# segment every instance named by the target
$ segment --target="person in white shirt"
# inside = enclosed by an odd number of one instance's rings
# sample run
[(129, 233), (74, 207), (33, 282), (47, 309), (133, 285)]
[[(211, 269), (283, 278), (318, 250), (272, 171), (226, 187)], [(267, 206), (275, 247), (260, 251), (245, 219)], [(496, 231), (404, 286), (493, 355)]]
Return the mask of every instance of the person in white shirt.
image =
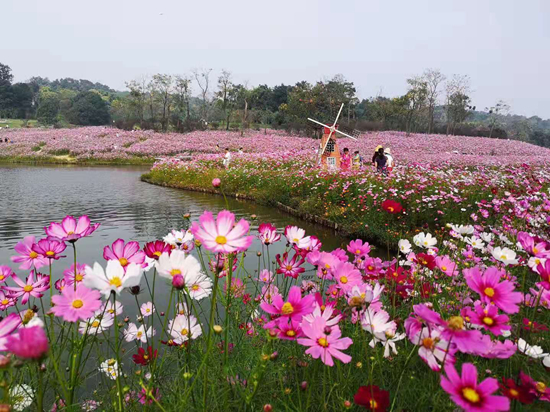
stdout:
[(387, 173), (391, 173), (392, 169), (393, 171), (394, 163), (394, 159), (392, 155), (391, 156), (391, 152), (390, 148), (386, 148), (384, 151), (384, 154), (387, 160), (386, 161), (386, 167)]
[(228, 168), (231, 160), (231, 154), (228, 147), (227, 149), (226, 147), (226, 153), (224, 157), (223, 164), (225, 168)]

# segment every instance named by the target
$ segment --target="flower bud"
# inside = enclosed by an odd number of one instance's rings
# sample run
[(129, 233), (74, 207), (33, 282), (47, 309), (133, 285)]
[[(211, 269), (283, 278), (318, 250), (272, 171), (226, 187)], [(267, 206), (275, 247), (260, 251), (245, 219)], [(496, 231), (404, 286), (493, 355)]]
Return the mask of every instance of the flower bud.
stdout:
[(212, 181), (212, 186), (216, 188), (220, 186), (221, 184), (221, 180), (218, 178), (214, 178)]
[(308, 387), (308, 383), (307, 381), (303, 381), (302, 383), (301, 381), (300, 388), (302, 391), (306, 391)]
[(214, 325), (213, 327), (213, 331), (217, 334), (221, 334), (223, 330), (222, 326), (218, 325)]
[(135, 285), (137, 286), (130, 287), (129, 290), (132, 295), (138, 295), (140, 293), (141, 289), (139, 285)]
[(331, 334), (332, 330), (333, 329), (329, 326), (325, 326), (324, 331), (323, 329), (324, 334), (329, 335)]
[(177, 289), (180, 290), (184, 289), (185, 283), (183, 276), (180, 274), (177, 275), (173, 276), (172, 281), (172, 286)]
[(273, 408), (270, 404), (265, 404), (263, 408), (263, 411), (266, 412), (270, 412), (274, 409)]
[(270, 355), (270, 359), (273, 361), (277, 360), (278, 356), (278, 352), (276, 351), (274, 352)]
[(344, 407), (346, 408), (350, 408), (352, 405), (350, 401), (349, 400), (345, 400), (347, 401), (344, 401)]

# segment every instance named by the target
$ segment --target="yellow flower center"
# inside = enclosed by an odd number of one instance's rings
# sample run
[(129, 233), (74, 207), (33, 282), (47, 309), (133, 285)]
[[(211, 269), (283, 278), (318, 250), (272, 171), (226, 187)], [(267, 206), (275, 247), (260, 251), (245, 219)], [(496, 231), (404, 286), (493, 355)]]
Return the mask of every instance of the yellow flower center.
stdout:
[(139, 339), (143, 334), (143, 332), (142, 331), (138, 331), (136, 335)]
[(33, 286), (31, 285), (27, 285), (25, 286), (24, 286), (23, 290), (28, 293), (29, 291), (30, 293), (33, 289)]
[(394, 210), (394, 208), (390, 206), (389, 208), (388, 206), (388, 210), (391, 212), (395, 211)]
[(114, 277), (110, 280), (109, 284), (118, 288), (119, 287), (121, 287), (122, 283), (121, 279), (118, 277)]
[(345, 284), (349, 281), (348, 280), (346, 276), (342, 276), (340, 279), (340, 282), (344, 284)]
[(5, 276), (4, 275), (0, 275), (0, 280), (4, 280)]
[(184, 328), (180, 331), (180, 334), (183, 336), (187, 336), (189, 332), (188, 329)]
[(227, 243), (227, 238), (224, 236), (217, 236), (215, 240), (217, 244), (223, 245)]
[(55, 252), (53, 251), (47, 251), (46, 254), (46, 256), (54, 256), (55, 254)]
[(443, 271), (447, 271), (447, 267), (446, 266), (442, 266), (441, 269)]
[(150, 359), (149, 358), (149, 356), (147, 355), (143, 355), (143, 359), (146, 360)]
[(493, 297), (495, 293), (495, 290), (493, 289), (494, 288), (488, 287), (484, 289), (484, 294), (489, 297)]
[(83, 280), (83, 276), (81, 274), (77, 274), (75, 277), (75, 281), (79, 282)]
[(537, 382), (536, 384), (536, 388), (538, 392), (543, 393), (546, 391), (547, 387), (545, 383), (541, 382)]
[(356, 255), (357, 253), (359, 255), (361, 252), (358, 248), (356, 251)]
[(376, 410), (378, 406), (378, 403), (373, 399), (372, 398), (369, 402), (370, 407), (372, 410)]
[(533, 254), (537, 254), (538, 253), (538, 249), (535, 247), (533, 247), (532, 252), (533, 250)]
[(198, 291), (199, 289), (199, 285), (196, 284), (192, 286), (192, 290), (194, 291)]
[(287, 271), (291, 271), (292, 270), (292, 266), (291, 265), (287, 265), (286, 268)]
[(329, 346), (328, 342), (326, 338), (319, 338), (317, 342), (320, 346), (325, 347), (325, 348)]
[(107, 363), (109, 366), (113, 366), (116, 362), (116, 360), (114, 359), (109, 359), (107, 362)]
[(448, 323), (450, 328), (454, 330), (462, 330), (464, 327), (464, 320), (462, 317), (458, 316), (454, 316), (450, 318)]
[(293, 313), (294, 311), (294, 309), (291, 303), (287, 302), (286, 303), (285, 302), (281, 308), (281, 311), (283, 315), (289, 315)]
[(483, 323), (489, 326), (492, 326), (494, 324), (494, 320), (492, 318), (488, 317), (484, 317), (483, 319)]
[(38, 255), (35, 251), (31, 251), (29, 254), (29, 258), (34, 259), (35, 259), (39, 256)]
[(83, 301), (79, 299), (72, 301), (72, 307), (76, 309), (82, 308), (83, 306)]
[(180, 275), (182, 274), (181, 270), (177, 269), (172, 269), (170, 272), (171, 275), (173, 276)]
[(297, 334), (296, 333), (294, 330), (288, 330), (286, 333), (287, 336), (289, 337), (293, 337)]
[(298, 238), (294, 238), (293, 241), (295, 243), (299, 243), (299, 239)]
[(7, 299), (3, 299), (1, 303), (4, 305), (7, 305), (9, 302), (9, 300)]
[[(101, 323), (97, 320), (95, 320), (92, 324), (91, 326), (95, 328), (97, 328), (100, 324)], [(74, 306), (74, 303), (73, 304)]]
[(464, 398), (468, 401), (472, 403), (476, 403), (480, 402), (480, 397), (476, 390), (468, 387), (462, 389), (462, 394)]
[(128, 265), (128, 260), (125, 258), (123, 257), (119, 259), (119, 261), (121, 265), (122, 267), (123, 265), (123, 267)]
[(428, 337), (427, 337), (422, 340), (422, 344), (425, 348), (429, 349), (433, 349), (434, 345), (434, 341), (432, 338)]
[(74, 231), (71, 231), (67, 232), (67, 235), (71, 235), (74, 234)]
[(151, 311), (148, 307), (146, 310), (147, 314), (148, 313)]
[(516, 397), (520, 394), (519, 393), (518, 391), (514, 389), (510, 389), (509, 392), (512, 397)]
[(156, 251), (152, 254), (155, 256), (159, 257), (161, 256), (161, 252), (160, 251)]

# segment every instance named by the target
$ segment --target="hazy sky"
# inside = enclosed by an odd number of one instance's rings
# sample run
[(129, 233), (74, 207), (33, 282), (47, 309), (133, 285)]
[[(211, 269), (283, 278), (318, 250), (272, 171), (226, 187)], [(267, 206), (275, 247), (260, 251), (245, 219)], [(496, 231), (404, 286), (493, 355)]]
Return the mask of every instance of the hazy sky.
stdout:
[(196, 67), (212, 68), (215, 78), (223, 68), (233, 72), (235, 81), (250, 84), (291, 84), (304, 79), (312, 82), (341, 73), (355, 84), (361, 98), (379, 94), (394, 96), (405, 93), (407, 77), (419, 74), (426, 68), (438, 68), (449, 76), (455, 73), (470, 75), (473, 91), (473, 102), (480, 110), (504, 98), (515, 113), (550, 118), (550, 0), (319, 0), (233, 1), (211, 0), (1, 0), (0, 5), (0, 61), (13, 69), (16, 82), (38, 75), (52, 79), (63, 77), (83, 78), (104, 83), (116, 89), (124, 89), (125, 81), (154, 73), (186, 74)]

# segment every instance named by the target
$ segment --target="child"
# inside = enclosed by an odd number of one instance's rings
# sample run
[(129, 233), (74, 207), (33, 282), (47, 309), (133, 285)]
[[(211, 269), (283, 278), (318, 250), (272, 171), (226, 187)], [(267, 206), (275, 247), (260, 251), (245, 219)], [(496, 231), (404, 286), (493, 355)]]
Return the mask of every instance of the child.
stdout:
[(361, 168), (362, 160), (361, 155), (360, 157), (359, 151), (355, 151), (352, 160), (352, 165), (353, 169), (358, 170)]
[(225, 168), (228, 168), (231, 160), (231, 154), (228, 147), (227, 149), (226, 147), (226, 153), (224, 157), (223, 164)]
[(386, 148), (384, 151), (384, 152), (386, 159), (386, 168), (388, 175), (393, 170), (394, 164), (394, 160), (392, 154), (391, 156), (391, 152), (390, 148)]
[(351, 157), (348, 148), (344, 148), (343, 153), (341, 157), (341, 169), (344, 170), (349, 170), (349, 169), (351, 165)]

